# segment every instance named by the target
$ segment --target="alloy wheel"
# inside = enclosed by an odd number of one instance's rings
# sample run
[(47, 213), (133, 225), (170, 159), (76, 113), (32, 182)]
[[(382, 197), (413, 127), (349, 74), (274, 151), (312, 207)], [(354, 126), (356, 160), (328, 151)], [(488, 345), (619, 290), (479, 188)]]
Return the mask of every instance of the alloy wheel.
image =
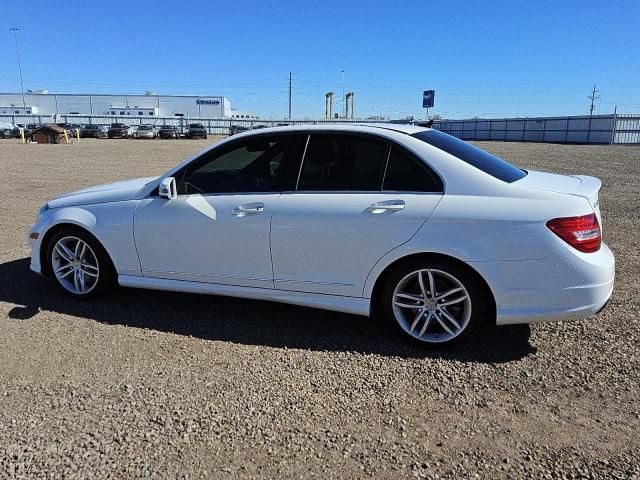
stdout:
[(438, 269), (421, 269), (410, 273), (401, 279), (394, 290), (392, 298), (392, 308), (396, 320), (404, 331), (415, 339), (429, 343), (442, 343), (453, 339), (460, 335), (467, 327), (471, 318), (471, 299), (469, 293), (461, 281), (449, 273)]
[(96, 254), (88, 244), (83, 240), (74, 236), (67, 236), (58, 240), (54, 246), (52, 252), (52, 269), (60, 285), (70, 292), (77, 295), (85, 295), (92, 291), (98, 283), (100, 271)]

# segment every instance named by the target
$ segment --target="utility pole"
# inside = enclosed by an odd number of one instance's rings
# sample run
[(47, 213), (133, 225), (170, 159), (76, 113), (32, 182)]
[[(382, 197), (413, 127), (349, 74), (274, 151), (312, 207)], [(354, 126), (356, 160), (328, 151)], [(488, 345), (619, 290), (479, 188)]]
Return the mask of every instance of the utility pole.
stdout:
[(13, 32), (16, 46), (16, 52), (19, 71), (22, 98), (23, 102), (23, 108), (26, 112), (26, 103), (24, 94), (24, 90), (22, 72), (19, 51), (17, 36), (17, 32), (21, 30), (19, 27), (11, 27), (9, 30)]
[(292, 74), (293, 73), (289, 72), (289, 87), (288, 91), (289, 95), (288, 110), (288, 119), (291, 120), (292, 112)]
[(345, 100), (344, 83), (345, 71), (343, 70), (341, 70), (342, 78), (341, 98), (343, 102), (345, 102), (343, 106), (343, 113), (345, 116), (346, 118), (346, 104)]
[(594, 84), (592, 93), (590, 96), (586, 97), (591, 100), (590, 109), (590, 116), (592, 116), (595, 108), (595, 101), (599, 99), (600, 99), (600, 95), (596, 95), (600, 92), (596, 89), (596, 84)]

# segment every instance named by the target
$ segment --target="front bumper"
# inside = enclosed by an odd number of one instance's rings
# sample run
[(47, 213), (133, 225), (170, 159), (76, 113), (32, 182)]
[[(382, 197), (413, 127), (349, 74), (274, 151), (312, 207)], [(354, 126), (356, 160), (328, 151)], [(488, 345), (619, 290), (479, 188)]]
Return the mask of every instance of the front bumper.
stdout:
[[(30, 269), (35, 272), (41, 274), (43, 273), (40, 257), (43, 237), (50, 225), (50, 220), (47, 211), (46, 211), (39, 215), (37, 222), (32, 227), (29, 231), (28, 242), (31, 251), (30, 256)], [(36, 238), (32, 238), (32, 234), (36, 234)]]
[(489, 262), (472, 262), (471, 264), (487, 281), (494, 295), (496, 303), (496, 321), (497, 325), (528, 323), (577, 319), (590, 316), (600, 311), (610, 298), (613, 290), (615, 271), (615, 259), (609, 248), (603, 243), (601, 249), (594, 253), (581, 253), (569, 247), (563, 249), (551, 256), (540, 260)]

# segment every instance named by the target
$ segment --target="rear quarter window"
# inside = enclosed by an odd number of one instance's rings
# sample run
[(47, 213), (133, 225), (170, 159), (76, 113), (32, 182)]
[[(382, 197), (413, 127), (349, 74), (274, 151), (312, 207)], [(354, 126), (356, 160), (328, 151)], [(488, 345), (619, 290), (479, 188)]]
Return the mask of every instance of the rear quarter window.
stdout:
[(524, 170), (517, 168), (506, 161), (458, 138), (436, 130), (427, 130), (411, 135), (414, 137), (458, 158), (463, 161), (496, 178), (505, 182), (510, 183), (514, 182), (528, 175)]

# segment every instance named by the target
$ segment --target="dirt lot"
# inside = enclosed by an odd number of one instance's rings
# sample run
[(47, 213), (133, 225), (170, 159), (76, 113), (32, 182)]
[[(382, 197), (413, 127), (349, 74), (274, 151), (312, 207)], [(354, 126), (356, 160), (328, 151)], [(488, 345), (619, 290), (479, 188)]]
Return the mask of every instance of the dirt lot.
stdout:
[(638, 257), (640, 148), (503, 143), (482, 143), (484, 147), (525, 168), (596, 175), (604, 180), (601, 196), (605, 240), (617, 256), (617, 283), (610, 306), (597, 317), (579, 322), (489, 329), (477, 343), (446, 352), (426, 352), (401, 343), (390, 326), (363, 318), (265, 302), (120, 289), (111, 297), (92, 304), (68, 300), (28, 269), (26, 234), (38, 208), (50, 197), (97, 183), (157, 174), (212, 141), (85, 140), (75, 145), (20, 145), (10, 140), (0, 141), (0, 434), (0, 477), (18, 478), (161, 477), (247, 477), (518, 478), (640, 478), (639, 267)]

